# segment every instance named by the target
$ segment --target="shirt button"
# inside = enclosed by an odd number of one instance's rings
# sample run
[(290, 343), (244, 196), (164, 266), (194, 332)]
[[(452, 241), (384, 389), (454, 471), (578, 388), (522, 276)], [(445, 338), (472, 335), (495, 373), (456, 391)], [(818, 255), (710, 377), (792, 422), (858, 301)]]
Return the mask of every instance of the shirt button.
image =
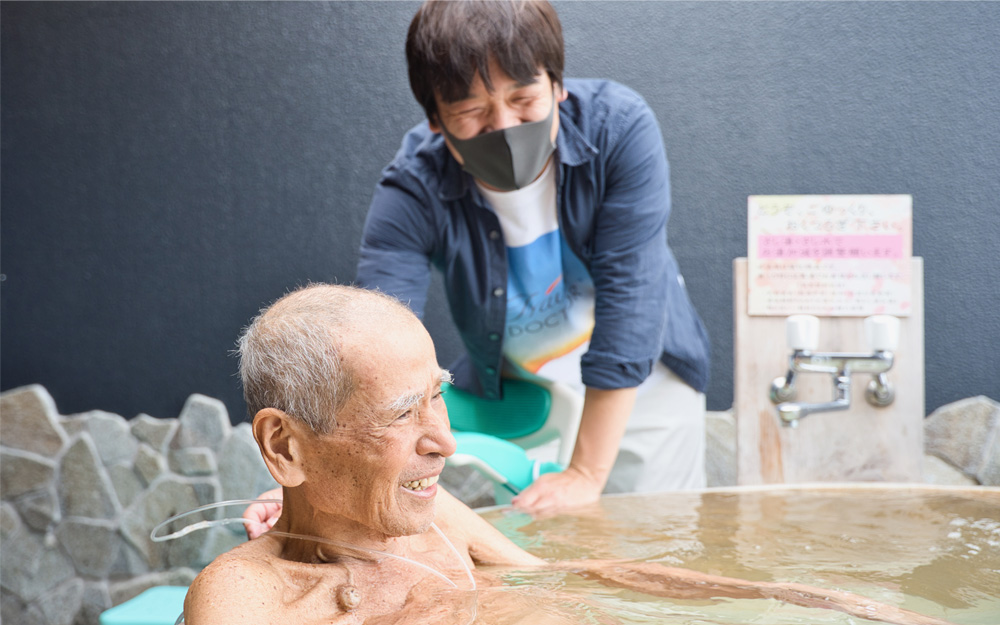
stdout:
[(486, 367), (485, 371), (489, 376), (495, 375), (496, 371), (497, 370), (493, 367), (490, 366)]
[(498, 240), (500, 237), (500, 232), (497, 230), (491, 230), (488, 235), (491, 240)]
[(493, 290), (493, 295), (496, 297), (501, 297), (503, 296), (505, 292), (503, 288), (498, 287)]
[(495, 332), (491, 332), (493, 333), (489, 333), (488, 338), (491, 341), (495, 341), (493, 342), (499, 341), (500, 337), (500, 335)]

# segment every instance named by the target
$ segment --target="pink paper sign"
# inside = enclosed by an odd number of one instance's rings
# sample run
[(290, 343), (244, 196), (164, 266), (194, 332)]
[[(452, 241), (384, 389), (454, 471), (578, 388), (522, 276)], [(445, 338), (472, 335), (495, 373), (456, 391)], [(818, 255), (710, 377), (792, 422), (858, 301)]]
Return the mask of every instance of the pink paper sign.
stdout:
[(899, 236), (889, 235), (759, 235), (757, 243), (758, 254), (761, 259), (785, 258), (790, 259), (826, 259), (833, 258), (848, 259), (885, 258), (899, 259), (904, 257), (903, 244)]
[(748, 313), (754, 315), (815, 314), (825, 316), (865, 316), (873, 314), (908, 315), (911, 304), (910, 259), (912, 252), (912, 198), (908, 195), (842, 195), (838, 196), (749, 196), (748, 201)]

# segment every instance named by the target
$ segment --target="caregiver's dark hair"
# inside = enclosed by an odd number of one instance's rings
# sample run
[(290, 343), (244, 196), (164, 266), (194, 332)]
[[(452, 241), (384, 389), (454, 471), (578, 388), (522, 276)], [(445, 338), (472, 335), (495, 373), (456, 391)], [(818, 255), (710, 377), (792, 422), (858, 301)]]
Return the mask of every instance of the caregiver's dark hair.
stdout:
[(446, 102), (457, 101), (467, 96), (474, 77), (478, 72), (488, 90), (493, 90), (488, 66), (492, 60), (515, 81), (525, 84), (533, 82), (540, 68), (547, 72), (553, 83), (561, 86), (564, 63), (564, 49), (561, 25), (553, 7), (546, 0), (428, 0), (418, 11), (411, 22), (406, 43), (406, 52), (411, 90), (431, 121), (436, 121), (437, 110), (435, 92)]

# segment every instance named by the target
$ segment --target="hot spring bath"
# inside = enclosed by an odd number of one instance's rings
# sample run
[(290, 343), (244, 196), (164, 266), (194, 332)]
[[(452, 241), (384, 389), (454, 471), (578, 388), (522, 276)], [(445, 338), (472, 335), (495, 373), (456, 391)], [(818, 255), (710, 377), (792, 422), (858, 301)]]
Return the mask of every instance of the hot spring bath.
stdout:
[[(904, 485), (823, 485), (795, 487), (742, 488), (691, 493), (611, 496), (578, 513), (537, 520), (505, 508), (485, 509), (483, 516), (524, 548), (546, 559), (625, 558), (693, 569), (701, 572), (761, 581), (794, 582), (856, 593), (872, 599), (964, 625), (1000, 623), (1000, 488), (933, 488)], [(687, 600), (667, 599), (616, 589), (566, 572), (499, 572), (505, 587), (490, 591), (508, 594), (510, 603), (533, 604), (534, 619), (524, 621), (524, 610), (512, 621), (496, 621), (481, 613), (477, 622), (660, 623), (760, 623), (777, 624), (869, 622), (832, 610), (799, 607), (771, 600)]]
[[(930, 487), (919, 485), (856, 484), (752, 487), (677, 493), (607, 496), (594, 505), (540, 520), (505, 506), (481, 510), (480, 515), (525, 549), (551, 562), (590, 559), (656, 563), (717, 576), (778, 584), (797, 584), (846, 593), (961, 625), (997, 625), (1000, 621), (1000, 489)], [(808, 623), (847, 624), (877, 622), (830, 609), (798, 606), (771, 599), (689, 599), (665, 598), (605, 584), (567, 569), (532, 570), (480, 567), (475, 572), (477, 590), (471, 592), (466, 572), (440, 570), (453, 580), (451, 591), (438, 583), (413, 589), (423, 606), (416, 621), (453, 625), (698, 623), (791, 625)]]

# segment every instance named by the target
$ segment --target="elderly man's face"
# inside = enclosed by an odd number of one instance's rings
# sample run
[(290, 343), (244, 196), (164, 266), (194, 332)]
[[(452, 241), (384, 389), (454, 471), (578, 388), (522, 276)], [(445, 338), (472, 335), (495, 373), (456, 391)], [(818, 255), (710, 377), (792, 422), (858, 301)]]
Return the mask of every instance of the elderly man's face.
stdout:
[(448, 374), (438, 366), (432, 341), (420, 321), (410, 317), (394, 323), (360, 331), (343, 341), (343, 353), (348, 354), (348, 366), (354, 371), (358, 387), (348, 403), (338, 416), (338, 425), (331, 434), (315, 436), (310, 440), (308, 475), (306, 486), (314, 506), (331, 514), (347, 518), (368, 528), (375, 534), (401, 536), (425, 531), (434, 518), (434, 500), (437, 493), (436, 483), (445, 461), (455, 450), (455, 441), (450, 432), (447, 411), (441, 395), (441, 385)]

